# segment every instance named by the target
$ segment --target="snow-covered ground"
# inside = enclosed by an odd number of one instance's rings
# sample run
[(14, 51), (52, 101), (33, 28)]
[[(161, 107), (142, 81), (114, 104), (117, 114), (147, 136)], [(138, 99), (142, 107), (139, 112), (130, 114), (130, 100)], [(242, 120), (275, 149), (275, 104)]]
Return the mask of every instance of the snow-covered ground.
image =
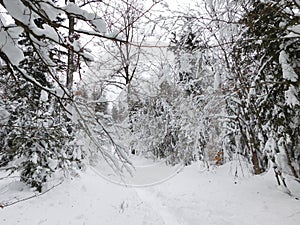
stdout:
[[(17, 224), (24, 225), (148, 225), (273, 225), (298, 225), (300, 220), (300, 201), (295, 199), (295, 196), (300, 196), (300, 184), (287, 177), (287, 183), (294, 196), (290, 196), (285, 193), (277, 185), (272, 171), (260, 176), (251, 177), (245, 168), (243, 177), (240, 170), (237, 177), (231, 176), (235, 173), (236, 164), (230, 163), (210, 171), (205, 170), (198, 162), (181, 170), (178, 174), (165, 182), (154, 186), (143, 187), (127, 187), (114, 184), (102, 178), (96, 170), (89, 168), (81, 177), (66, 181), (52, 190), (40, 196), (0, 209), (0, 224), (13, 225)], [(16, 181), (11, 180), (9, 184), (6, 179), (0, 181), (0, 203), (17, 200), (13, 197), (22, 197), (29, 193), (28, 188)], [(144, 173), (161, 174), (162, 166), (153, 166), (151, 171)]]

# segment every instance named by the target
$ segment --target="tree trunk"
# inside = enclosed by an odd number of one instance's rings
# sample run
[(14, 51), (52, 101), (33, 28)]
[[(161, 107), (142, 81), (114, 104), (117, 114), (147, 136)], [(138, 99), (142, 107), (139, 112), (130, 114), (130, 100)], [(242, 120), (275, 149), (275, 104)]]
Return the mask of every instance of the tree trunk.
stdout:
[[(69, 91), (70, 90), (71, 92), (73, 85), (73, 75), (75, 71), (74, 56), (74, 51), (73, 46), (70, 45), (68, 51), (68, 57), (67, 74), (67, 78), (66, 85)], [(74, 32), (75, 20), (73, 16), (72, 15), (68, 15), (69, 23), (69, 40), (72, 44), (74, 37)], [(75, 0), (69, 0), (70, 3), (75, 3)]]
[(254, 172), (256, 175), (262, 173), (262, 171), (260, 167), (258, 158), (257, 153), (255, 150), (252, 150), (252, 160)]
[(287, 163), (289, 166), (293, 175), (295, 178), (299, 178), (299, 177), (293, 165), (292, 164), (291, 159), (289, 155), (289, 153), (287, 149), (287, 148), (286, 144), (284, 147), (287, 159)]

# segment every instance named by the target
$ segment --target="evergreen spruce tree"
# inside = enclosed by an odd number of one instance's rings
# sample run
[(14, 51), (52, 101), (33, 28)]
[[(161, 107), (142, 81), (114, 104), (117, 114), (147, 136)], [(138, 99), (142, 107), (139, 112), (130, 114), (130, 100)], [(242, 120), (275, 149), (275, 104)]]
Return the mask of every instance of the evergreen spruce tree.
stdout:
[[(266, 170), (268, 166), (267, 159), (278, 155), (284, 155), (293, 175), (298, 176), (293, 165), (295, 161), (299, 146), (299, 57), (295, 56), (299, 53), (299, 37), (289, 37), (290, 29), (298, 23), (299, 19), (293, 12), (294, 8), (299, 8), (294, 1), (276, 2), (270, 1), (251, 1), (251, 7), (241, 20), (242, 27), (246, 28), (235, 46), (233, 53), (233, 64), (231, 82), (234, 87), (234, 91), (233, 96), (228, 103), (228, 113), (235, 116), (235, 120), (231, 120), (231, 126), (237, 127), (240, 138), (235, 138), (236, 144), (240, 146), (245, 150), (242, 154), (250, 158), (253, 165), (254, 173), (258, 174)], [(237, 133), (232, 133), (232, 135), (237, 135)], [(269, 143), (273, 143), (271, 147)]]
[[(13, 172), (20, 171), (21, 180), (33, 187), (38, 191), (42, 191), (43, 184), (48, 180), (50, 176), (59, 170), (66, 172), (74, 169), (78, 169), (82, 166), (82, 162), (83, 155), (74, 143), (75, 135), (72, 121), (66, 111), (61, 108), (68, 103), (57, 99), (25, 79), (17, 71), (13, 74), (5, 67), (1, 69), (2, 95), (4, 99), (4, 106), (9, 115), (5, 123), (1, 125), (0, 134), (0, 155), (1, 167)], [(33, 78), (45, 87), (52, 88), (51, 79), (48, 75), (48, 66), (38, 58), (28, 38), (26, 33), (22, 33), (18, 43), (24, 52), (25, 58), (20, 65), (24, 72)], [(58, 62), (59, 66), (55, 70), (60, 73), (59, 68), (64, 68), (63, 62)], [(48, 55), (52, 54), (57, 50), (54, 48), (49, 50)]]

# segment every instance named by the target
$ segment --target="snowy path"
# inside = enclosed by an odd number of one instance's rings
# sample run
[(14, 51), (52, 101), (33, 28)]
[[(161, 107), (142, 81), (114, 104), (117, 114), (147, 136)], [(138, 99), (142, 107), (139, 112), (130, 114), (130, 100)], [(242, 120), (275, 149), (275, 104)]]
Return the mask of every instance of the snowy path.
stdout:
[[(133, 225), (197, 225), (201, 224), (212, 225), (298, 225), (300, 220), (300, 202), (292, 198), (278, 189), (272, 173), (254, 177), (246, 177), (235, 179), (229, 174), (230, 168), (229, 164), (215, 171), (203, 172), (197, 164), (186, 168), (176, 176), (164, 183), (155, 186), (144, 188), (128, 188), (116, 185), (104, 180), (91, 170), (87, 171), (83, 177), (65, 182), (54, 190), (49, 192), (44, 195), (10, 207), (0, 209), (0, 224), (15, 225)], [(23, 193), (28, 193), (25, 187), (15, 182), (1, 188), (0, 181), (0, 203), (8, 197), (9, 190), (19, 196)], [(293, 195), (300, 196), (299, 184), (288, 178), (287, 181)], [(160, 173), (160, 168), (155, 172)]]
[(139, 188), (137, 188), (135, 189), (139, 197), (150, 207), (155, 211), (155, 213), (161, 217), (165, 225), (184, 225), (187, 223), (180, 222), (175, 214), (170, 212), (170, 208), (162, 202), (160, 198), (156, 197), (148, 190)]

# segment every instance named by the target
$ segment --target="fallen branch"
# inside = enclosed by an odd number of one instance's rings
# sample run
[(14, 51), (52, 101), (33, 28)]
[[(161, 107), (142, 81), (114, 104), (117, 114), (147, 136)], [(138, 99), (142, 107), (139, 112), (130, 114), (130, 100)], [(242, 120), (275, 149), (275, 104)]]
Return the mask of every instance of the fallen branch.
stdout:
[(3, 208), (14, 205), (15, 204), (29, 200), (33, 198), (38, 197), (45, 194), (56, 187), (62, 184), (63, 182), (63, 181), (62, 179), (59, 183), (54, 185), (50, 188), (45, 191), (40, 193), (36, 193), (28, 197), (20, 199), (17, 200), (12, 202), (4, 203), (0, 204), (0, 208)]

